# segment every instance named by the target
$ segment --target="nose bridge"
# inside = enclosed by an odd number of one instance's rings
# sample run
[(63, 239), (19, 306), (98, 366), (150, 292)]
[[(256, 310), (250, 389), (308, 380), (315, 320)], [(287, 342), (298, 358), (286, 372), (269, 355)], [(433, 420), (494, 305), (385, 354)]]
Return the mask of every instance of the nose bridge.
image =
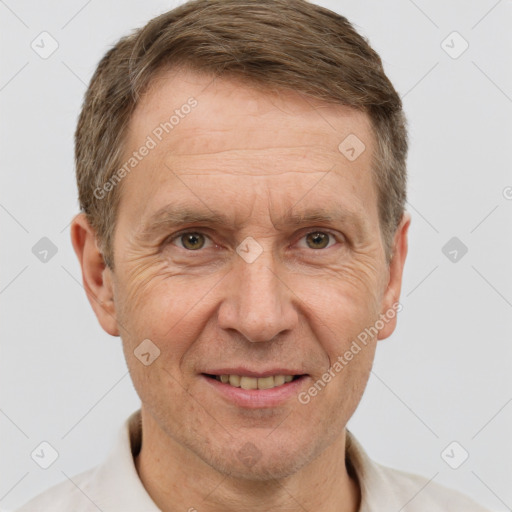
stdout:
[(252, 240), (242, 242), (237, 250), (240, 256), (237, 260), (233, 269), (233, 275), (229, 285), (228, 299), (223, 303), (219, 311), (219, 322), (224, 329), (234, 329), (241, 333), (247, 340), (254, 342), (261, 342), (270, 341), (280, 333), (293, 328), (297, 320), (297, 316), (290, 298), (288, 290), (279, 277), (279, 268), (270, 249), (266, 250), (258, 249)]

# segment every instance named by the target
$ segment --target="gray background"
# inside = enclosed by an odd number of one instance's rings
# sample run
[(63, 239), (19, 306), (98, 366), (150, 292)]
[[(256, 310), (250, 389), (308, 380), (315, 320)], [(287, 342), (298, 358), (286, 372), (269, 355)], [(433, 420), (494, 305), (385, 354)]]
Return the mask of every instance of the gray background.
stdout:
[[(349, 426), (375, 460), (408, 471), (419, 473), (469, 494), (494, 511), (512, 510), (512, 384), (510, 335), (512, 323), (512, 179), (510, 153), (512, 129), (512, 1), (417, 0), (325, 1), (318, 2), (348, 17), (381, 55), (388, 74), (402, 97), (410, 125), (409, 210), (413, 215), (398, 329), (390, 339), (381, 342), (367, 392)], [(70, 244), (68, 223), (77, 211), (73, 158), (73, 134), (84, 91), (98, 61), (116, 39), (179, 2), (90, 0), (44, 1), (0, 0), (1, 75), (0, 80), (0, 134), (1, 154), (0, 217), (2, 248), (0, 259), (1, 354), (0, 361), (0, 506), (8, 511), (49, 486), (99, 463), (106, 455), (122, 422), (138, 405), (118, 340), (102, 332), (82, 290), (79, 266)], [(60, 454), (50, 469), (41, 469), (29, 456), (42, 441), (48, 441)], [(454, 440), (470, 454), (458, 469), (450, 468), (440, 454)], [(45, 60), (30, 47), (43, 30), (49, 32), (60, 47)], [(31, 250), (42, 237), (48, 237), (59, 251), (45, 263), (39, 260)], [(454, 235), (469, 251), (453, 263), (441, 250)], [(451, 464), (460, 457), (461, 447), (449, 452)], [(455, 59), (465, 43), (453, 33), (456, 30), (470, 47)]]

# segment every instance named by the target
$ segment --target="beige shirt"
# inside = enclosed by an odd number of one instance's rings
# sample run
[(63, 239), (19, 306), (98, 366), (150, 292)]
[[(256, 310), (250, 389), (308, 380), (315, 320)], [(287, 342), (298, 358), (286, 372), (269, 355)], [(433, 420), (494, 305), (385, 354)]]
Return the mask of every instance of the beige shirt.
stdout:
[[(16, 512), (160, 512), (145, 489), (137, 473), (134, 462), (134, 454), (139, 453), (141, 442), (141, 419), (139, 410), (132, 414), (126, 421), (121, 430), (116, 445), (104, 463), (53, 487), (36, 497)], [(426, 478), (385, 467), (372, 461), (352, 434), (347, 430), (347, 462), (359, 481), (362, 497), (360, 512), (489, 512), (463, 495), (433, 482), (429, 483)]]

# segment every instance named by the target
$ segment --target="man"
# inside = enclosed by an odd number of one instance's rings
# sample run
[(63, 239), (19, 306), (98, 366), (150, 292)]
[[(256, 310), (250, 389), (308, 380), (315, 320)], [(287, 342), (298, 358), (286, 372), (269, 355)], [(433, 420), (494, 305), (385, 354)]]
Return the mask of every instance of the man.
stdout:
[(389, 337), (396, 325), (410, 216), (405, 210), (407, 136), (400, 98), (383, 72), (380, 58), (342, 16), (301, 0), (195, 0), (153, 20), (141, 30), (121, 40), (101, 61), (88, 89), (76, 134), (77, 179), (82, 212), (72, 221), (72, 241), (82, 268), (84, 287), (101, 326), (112, 336), (120, 336), (131, 376), (142, 403), (122, 429), (118, 445), (104, 464), (53, 488), (23, 507), (21, 511), (218, 511), (319, 510), (343, 512), (370, 511), (484, 511), (466, 497), (424, 479), (372, 463), (346, 426), (361, 398), (369, 376), (377, 341)]

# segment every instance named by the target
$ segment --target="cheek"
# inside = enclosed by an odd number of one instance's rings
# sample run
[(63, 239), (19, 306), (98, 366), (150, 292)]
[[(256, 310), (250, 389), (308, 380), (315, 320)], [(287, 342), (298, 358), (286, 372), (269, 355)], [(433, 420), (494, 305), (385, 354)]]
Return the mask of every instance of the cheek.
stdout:
[(149, 339), (161, 350), (161, 359), (171, 363), (180, 359), (200, 333), (209, 317), (204, 312), (212, 307), (212, 296), (208, 293), (223, 276), (193, 279), (183, 277), (176, 273), (171, 273), (166, 265), (139, 265), (127, 269), (123, 283), (119, 285), (116, 301), (119, 321), (124, 325), (123, 341), (128, 351), (133, 349), (145, 339)]
[(316, 317), (310, 319), (310, 326), (321, 349), (327, 356), (322, 369), (311, 377), (311, 385), (300, 398), (302, 404), (310, 400), (312, 405), (308, 417), (313, 416), (330, 427), (333, 434), (343, 428), (356, 409), (360, 401), (368, 381), (374, 358), (377, 338), (367, 329), (373, 326), (379, 314), (374, 307), (350, 294), (338, 291), (326, 297), (331, 300), (316, 303)]
[(371, 266), (355, 265), (348, 265), (320, 276), (311, 276), (297, 275), (286, 281), (289, 287), (299, 299), (300, 306), (311, 324), (323, 327), (326, 333), (322, 338), (329, 340), (331, 345), (342, 350), (347, 337), (354, 336), (377, 319), (380, 310), (381, 284), (377, 270)]
[(343, 358), (344, 364), (339, 361), (339, 366), (333, 366), (332, 369), (334, 376), (324, 391), (326, 393), (325, 398), (326, 412), (331, 418), (331, 428), (335, 429), (344, 427), (349, 420), (353, 415), (360, 402), (369, 379), (376, 347), (375, 343), (370, 343), (365, 346), (361, 346), (361, 351), (354, 355), (350, 361)]
[(360, 265), (348, 265), (323, 279), (307, 278), (297, 279), (296, 284), (289, 284), (298, 290), (297, 295), (304, 298), (304, 311), (312, 335), (317, 341), (318, 347), (326, 356), (321, 370), (311, 378), (313, 386), (303, 400), (311, 399), (315, 406), (310, 410), (311, 414), (319, 413), (319, 418), (329, 416), (332, 420), (331, 427), (335, 430), (343, 425), (356, 409), (367, 383), (375, 354), (376, 338), (372, 333), (364, 330), (371, 327), (379, 317), (379, 274), (373, 268)]
[[(172, 354), (162, 354), (170, 361), (180, 359), (198, 337), (222, 300), (224, 275), (219, 273), (194, 276), (170, 269), (168, 265), (156, 256), (139, 257), (134, 253), (118, 266), (119, 278), (116, 282), (116, 305), (119, 322), (124, 327), (123, 338), (125, 345), (132, 350), (145, 339), (150, 339), (163, 352), (172, 347)], [(287, 299), (305, 318), (316, 336), (322, 343), (329, 359), (344, 352), (344, 346), (379, 314), (379, 270), (375, 264), (375, 258), (367, 251), (352, 254), (350, 259), (337, 266), (323, 269), (320, 274), (312, 275), (290, 272), (283, 280), (291, 291)]]

